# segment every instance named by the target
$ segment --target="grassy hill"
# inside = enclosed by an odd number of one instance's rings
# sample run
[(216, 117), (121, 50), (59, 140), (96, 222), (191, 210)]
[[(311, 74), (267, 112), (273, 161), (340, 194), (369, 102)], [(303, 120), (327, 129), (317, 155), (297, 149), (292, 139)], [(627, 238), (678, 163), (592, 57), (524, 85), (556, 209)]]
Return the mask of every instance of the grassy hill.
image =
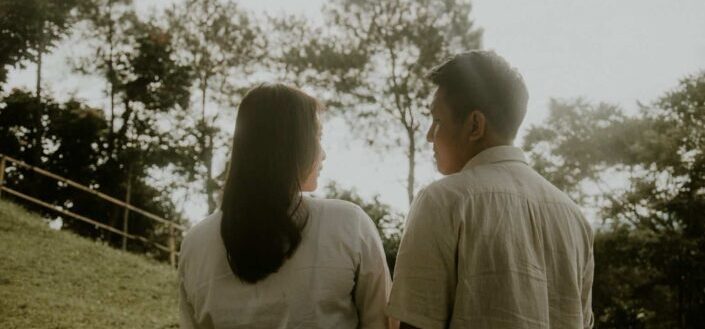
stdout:
[(68, 232), (50, 230), (41, 218), (12, 203), (0, 199), (0, 329), (23, 328), (178, 328), (178, 300), (175, 271), (167, 265), (136, 255), (123, 252)]

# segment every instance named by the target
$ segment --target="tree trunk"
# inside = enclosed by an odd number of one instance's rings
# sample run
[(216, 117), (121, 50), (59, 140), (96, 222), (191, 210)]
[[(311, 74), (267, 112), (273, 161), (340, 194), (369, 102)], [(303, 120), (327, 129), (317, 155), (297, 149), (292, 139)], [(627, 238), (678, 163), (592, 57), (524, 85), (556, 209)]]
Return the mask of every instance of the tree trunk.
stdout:
[(202, 160), (206, 169), (206, 176), (204, 180), (204, 192), (206, 193), (208, 206), (208, 213), (212, 213), (216, 207), (214, 195), (214, 191), (212, 163), (213, 151), (212, 136), (208, 129), (205, 112), (207, 91), (207, 84), (203, 83), (201, 87), (202, 102), (201, 103), (202, 116), (201, 121), (202, 125), (201, 134)]
[(685, 309), (683, 279), (678, 277), (678, 283), (676, 289), (678, 298), (677, 313), (678, 313), (679, 327), (684, 329), (687, 328), (686, 313)]
[(42, 34), (40, 38), (38, 47), (37, 48), (37, 58), (36, 87), (36, 96), (39, 100), (41, 96), (41, 76), (42, 64), (44, 48), (44, 22), (43, 20), (40, 30)]
[(42, 57), (43, 53), (41, 49), (38, 50), (37, 65), (36, 86), (36, 96), (38, 100), (41, 96), (41, 77), (42, 61)]
[(415, 174), (415, 157), (416, 153), (415, 142), (415, 138), (413, 130), (408, 129), (407, 132), (409, 140), (408, 155), (407, 153), (408, 163), (407, 190), (409, 204), (411, 204), (413, 200), (414, 196)]
[[(125, 251), (127, 247), (127, 239), (126, 235), (128, 234), (129, 228), (129, 210), (126, 206), (123, 210), (123, 231), (124, 235), (122, 237), (122, 250)], [(128, 166), (127, 180), (126, 185), (127, 183), (126, 192), (125, 203), (129, 204), (131, 203), (132, 173), (132, 162)]]
[(205, 114), (206, 100), (207, 88), (207, 84), (203, 83), (201, 87), (202, 100), (201, 104), (202, 116), (202, 121), (205, 126)]
[(114, 135), (114, 146), (112, 152), (110, 156), (117, 160), (119, 153), (123, 151), (125, 147), (128, 143), (128, 131), (130, 122), (133, 112), (130, 101), (128, 99), (124, 99), (124, 103), (125, 109), (121, 116), (122, 118), (122, 125)]
[(108, 32), (108, 45), (109, 49), (108, 54), (108, 82), (110, 85), (110, 116), (108, 138), (108, 146), (111, 153), (114, 148), (114, 136), (115, 100), (115, 74), (113, 62), (114, 50), (113, 42), (114, 30), (112, 15), (113, 1), (111, 0), (108, 3), (109, 31)]
[(206, 189), (208, 204), (209, 213), (211, 213), (215, 210), (216, 204), (214, 195), (215, 189), (215, 181), (213, 178), (212, 162), (213, 152), (213, 148), (212, 135), (209, 134), (207, 137), (208, 150), (206, 158), (205, 163), (207, 170), (206, 185)]
[(109, 147), (111, 152), (114, 146), (114, 120), (115, 114), (114, 110), (115, 104), (115, 91), (114, 84), (110, 82), (110, 117), (108, 137), (109, 141)]

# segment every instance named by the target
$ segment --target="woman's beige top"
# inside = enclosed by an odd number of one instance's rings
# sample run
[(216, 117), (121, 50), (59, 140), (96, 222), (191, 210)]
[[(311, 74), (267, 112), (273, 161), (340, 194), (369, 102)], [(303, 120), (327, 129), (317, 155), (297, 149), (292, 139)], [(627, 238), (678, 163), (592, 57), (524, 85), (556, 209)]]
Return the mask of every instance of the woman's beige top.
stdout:
[(302, 241), (292, 257), (283, 264), (279, 271), (254, 284), (245, 283), (235, 276), (229, 267), (220, 233), (221, 213), (216, 212), (200, 222), (191, 229), (182, 242), (179, 266), (180, 302), (180, 328), (387, 328), (387, 319), (383, 312), (391, 287), (390, 277), (381, 241), (374, 224), (361, 208), (349, 202), (305, 197), (304, 201), (310, 215), (302, 234)]

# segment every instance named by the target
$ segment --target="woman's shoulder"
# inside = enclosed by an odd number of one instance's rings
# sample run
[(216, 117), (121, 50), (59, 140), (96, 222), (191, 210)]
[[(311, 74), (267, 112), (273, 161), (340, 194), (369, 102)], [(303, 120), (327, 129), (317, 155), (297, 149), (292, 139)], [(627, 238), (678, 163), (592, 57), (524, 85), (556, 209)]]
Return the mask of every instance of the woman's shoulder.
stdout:
[(193, 244), (198, 245), (202, 245), (204, 242), (211, 241), (213, 236), (218, 236), (222, 213), (219, 209), (198, 222), (189, 229), (188, 230), (182, 240), (182, 250), (188, 248), (188, 246)]
[(346, 234), (361, 234), (364, 236), (369, 235), (370, 232), (375, 231), (375, 225), (372, 220), (364, 210), (356, 204), (348, 201), (336, 199), (307, 198), (306, 201), (312, 209), (312, 216), (325, 227), (329, 228), (325, 230), (340, 231)]
[(364, 211), (364, 210), (354, 203), (345, 200), (320, 198), (308, 197), (304, 197), (305, 202), (315, 211), (323, 215), (340, 218), (353, 217), (357, 219), (363, 218), (363, 219), (368, 217)]

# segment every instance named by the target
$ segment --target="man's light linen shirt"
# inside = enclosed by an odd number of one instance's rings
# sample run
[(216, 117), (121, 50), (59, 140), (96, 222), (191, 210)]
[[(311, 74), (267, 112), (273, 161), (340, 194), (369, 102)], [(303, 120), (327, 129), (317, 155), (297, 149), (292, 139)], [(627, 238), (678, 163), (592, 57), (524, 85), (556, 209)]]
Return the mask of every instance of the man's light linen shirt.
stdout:
[(411, 208), (397, 258), (392, 291), (387, 310), (388, 315), (423, 329), (448, 328), (498, 329), (509, 328), (588, 328), (592, 326), (591, 292), (594, 265), (592, 229), (573, 201), (529, 167), (521, 150), (510, 146), (501, 146), (485, 150), (470, 160), (461, 172), (441, 179), (419, 192)]

